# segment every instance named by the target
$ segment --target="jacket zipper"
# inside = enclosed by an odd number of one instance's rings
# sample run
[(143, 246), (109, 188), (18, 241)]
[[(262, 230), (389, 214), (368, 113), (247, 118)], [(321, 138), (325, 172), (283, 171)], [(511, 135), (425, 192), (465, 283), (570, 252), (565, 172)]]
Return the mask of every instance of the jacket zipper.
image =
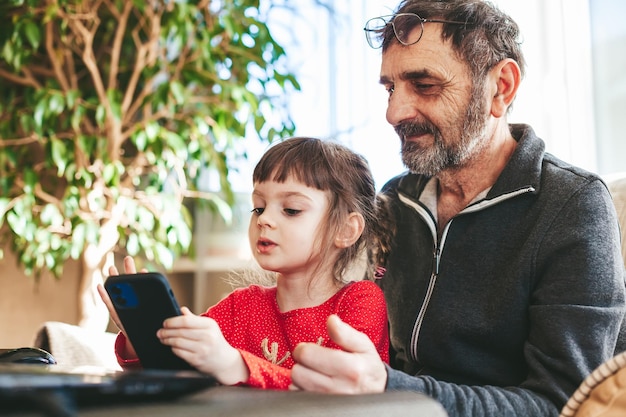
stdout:
[(430, 278), (426, 294), (415, 322), (411, 338), (410, 348), (412, 359), (419, 364), (418, 355), (418, 348), (419, 336), (424, 317), (435, 287), (439, 272), (439, 267), (444, 246), (447, 234), (453, 220), (458, 216), (462, 214), (476, 212), (492, 206), (506, 200), (535, 190), (533, 186), (529, 186), (506, 194), (504, 194), (489, 200), (482, 200), (467, 207), (447, 222), (442, 234), (441, 239), (437, 238), (436, 224), (434, 217), (423, 205), (406, 196), (401, 193), (398, 193), (399, 198), (403, 203), (412, 208), (422, 217), (430, 229), (434, 244), (433, 251), (433, 264)]

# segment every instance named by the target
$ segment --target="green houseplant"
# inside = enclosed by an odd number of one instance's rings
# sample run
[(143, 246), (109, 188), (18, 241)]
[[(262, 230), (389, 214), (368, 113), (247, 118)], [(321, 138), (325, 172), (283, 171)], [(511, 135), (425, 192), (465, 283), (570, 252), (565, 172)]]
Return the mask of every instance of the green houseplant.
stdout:
[[(79, 308), (82, 326), (93, 321), (98, 301), (94, 293), (95, 284), (101, 281), (106, 259), (118, 249), (170, 268), (176, 257), (188, 252), (192, 241), (192, 220), (184, 202), (189, 198), (200, 198), (227, 218), (232, 195), (227, 176), (238, 159), (246, 156), (240, 145), (248, 129), (267, 142), (294, 132), (284, 99), (287, 92), (299, 88), (296, 78), (280, 64), (285, 57), (284, 50), (271, 36), (258, 0), (7, 0), (0, 7), (0, 245), (13, 251), (25, 272), (38, 278), (44, 273), (60, 278), (67, 259), (78, 259), (82, 270)], [(200, 173), (208, 169), (219, 177), (220, 189), (210, 193), (199, 184)]]

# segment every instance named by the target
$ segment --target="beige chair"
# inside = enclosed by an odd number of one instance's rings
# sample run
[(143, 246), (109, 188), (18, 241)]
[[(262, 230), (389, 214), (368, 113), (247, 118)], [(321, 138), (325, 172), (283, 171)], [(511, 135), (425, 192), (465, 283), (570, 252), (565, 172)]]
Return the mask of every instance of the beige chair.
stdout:
[(622, 352), (603, 364), (587, 377), (568, 401), (561, 412), (560, 417), (626, 417), (626, 352)]
[[(610, 175), (605, 177), (605, 182), (606, 182), (614, 202), (620, 226), (621, 238), (621, 249), (625, 267), (626, 267), (626, 172)], [(626, 319), (622, 325), (622, 326), (618, 340), (616, 354), (626, 349)]]
[(112, 333), (91, 330), (62, 322), (48, 321), (43, 324), (36, 334), (33, 346), (43, 349), (51, 353), (60, 365), (103, 367), (110, 370), (121, 370), (114, 353), (114, 345), (116, 334)]

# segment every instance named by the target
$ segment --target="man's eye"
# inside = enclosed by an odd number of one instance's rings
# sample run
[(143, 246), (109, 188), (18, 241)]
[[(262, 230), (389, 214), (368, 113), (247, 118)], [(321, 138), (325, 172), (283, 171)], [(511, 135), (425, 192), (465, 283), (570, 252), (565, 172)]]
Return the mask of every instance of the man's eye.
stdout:
[(390, 94), (390, 97), (393, 93), (395, 89), (395, 87), (393, 86), (389, 86), (385, 87), (385, 88), (389, 96)]
[(288, 216), (294, 216), (300, 213), (302, 211), (300, 210), (293, 209), (287, 208), (285, 208), (284, 211)]
[(434, 94), (438, 92), (439, 90), (438, 86), (437, 86), (433, 84), (427, 84), (416, 83), (414, 86), (415, 90), (419, 92), (421, 94), (426, 94), (426, 95), (430, 94)]
[(253, 208), (252, 211), (253, 214), (260, 215), (263, 213), (264, 209), (265, 208)]

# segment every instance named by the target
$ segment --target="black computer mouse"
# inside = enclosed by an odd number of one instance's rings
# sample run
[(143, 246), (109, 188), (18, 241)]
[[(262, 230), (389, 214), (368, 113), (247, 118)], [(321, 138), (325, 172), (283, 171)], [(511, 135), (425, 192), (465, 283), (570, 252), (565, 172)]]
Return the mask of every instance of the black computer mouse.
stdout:
[(42, 364), (56, 364), (55, 358), (48, 352), (42, 349), (33, 347), (20, 347), (22, 348), (8, 349), (0, 349), (0, 362), (5, 363), (19, 363)]

